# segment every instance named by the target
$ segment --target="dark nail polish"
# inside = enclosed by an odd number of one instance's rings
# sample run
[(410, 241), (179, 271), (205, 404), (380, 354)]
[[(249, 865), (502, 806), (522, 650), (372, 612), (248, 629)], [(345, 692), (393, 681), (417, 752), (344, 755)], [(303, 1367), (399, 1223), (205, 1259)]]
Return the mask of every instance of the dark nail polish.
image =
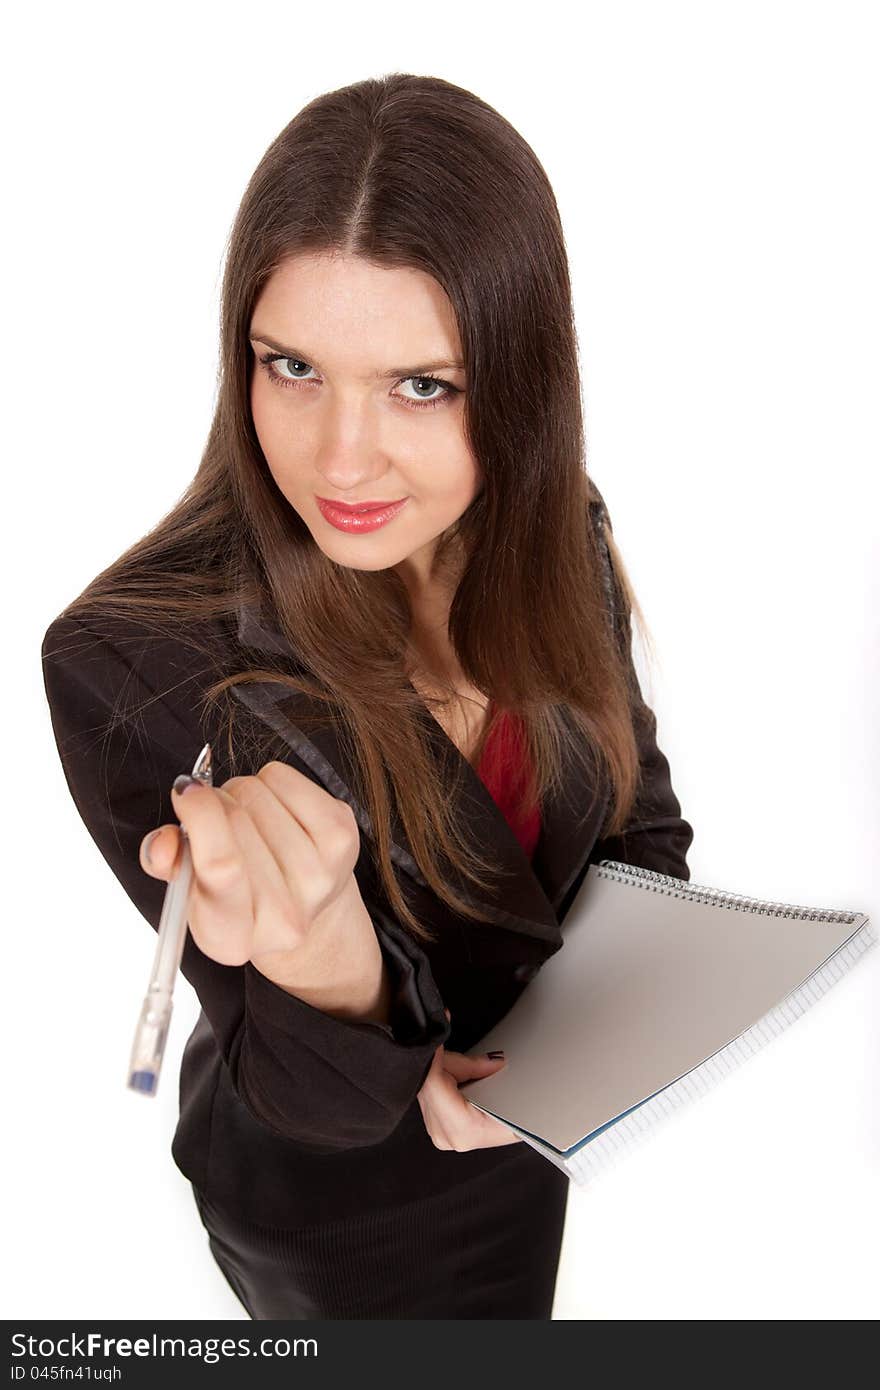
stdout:
[(504, 1058), (505, 1054), (503, 1050), (497, 1050), (485, 1053), (488, 1058), (495, 1059)]
[(186, 774), (181, 774), (175, 780), (173, 784), (173, 790), (179, 794), (181, 794), (189, 788), (198, 784), (196, 778)]

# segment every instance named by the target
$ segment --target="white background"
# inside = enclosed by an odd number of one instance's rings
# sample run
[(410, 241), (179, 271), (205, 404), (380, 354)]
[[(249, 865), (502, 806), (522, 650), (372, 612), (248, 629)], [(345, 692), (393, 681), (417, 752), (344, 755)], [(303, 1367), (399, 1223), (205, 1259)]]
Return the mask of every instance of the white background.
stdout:
[[(5, 1316), (26, 1319), (247, 1318), (213, 1261), (186, 1182), (170, 1159), (180, 1055), (198, 1007), (181, 977), (159, 1096), (151, 1103), (125, 1090), (124, 1071), (156, 940), (104, 864), (68, 797), (49, 724), (38, 655), (47, 623), (96, 573), (169, 510), (196, 469), (212, 414), (217, 360), (217, 304), (225, 239), (247, 180), (269, 142), (307, 100), (327, 89), (395, 70), (442, 76), (479, 94), (520, 130), (548, 171), (562, 212), (576, 292), (589, 458), (659, 652), (649, 687), (682, 809), (695, 828), (691, 879), (756, 896), (878, 913), (878, 378), (877, 7), (852, 3), (456, 4), (417, 8), (208, 4), (21, 6), (7, 23), (3, 99), (8, 202), (3, 227), (6, 467), (5, 598), (13, 655), (4, 685), (7, 810), (5, 1037)], [(877, 1317), (879, 1126), (877, 1096), (879, 950), (874, 950), (801, 1020), (570, 1203), (554, 1312), (556, 1319), (861, 1319)]]

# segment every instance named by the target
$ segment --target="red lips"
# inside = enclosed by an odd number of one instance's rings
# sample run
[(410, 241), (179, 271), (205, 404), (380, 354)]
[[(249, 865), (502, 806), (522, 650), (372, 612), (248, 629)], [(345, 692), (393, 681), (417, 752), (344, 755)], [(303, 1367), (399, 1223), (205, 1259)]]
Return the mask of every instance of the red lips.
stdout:
[(363, 533), (375, 530), (391, 521), (402, 509), (410, 498), (406, 497), (395, 502), (383, 503), (362, 503), (354, 506), (336, 503), (316, 496), (319, 510), (326, 521), (337, 529), (350, 534)]
[(341, 511), (357, 514), (367, 511), (378, 510), (397, 505), (407, 499), (379, 500), (350, 504), (317, 496), (316, 500)]

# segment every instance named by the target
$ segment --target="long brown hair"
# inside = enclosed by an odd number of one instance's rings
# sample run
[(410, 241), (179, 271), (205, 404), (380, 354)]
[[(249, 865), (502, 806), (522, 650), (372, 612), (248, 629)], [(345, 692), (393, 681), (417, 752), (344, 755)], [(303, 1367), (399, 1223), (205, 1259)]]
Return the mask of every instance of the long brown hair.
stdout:
[(380, 265), (417, 268), (438, 280), (454, 307), (466, 374), (465, 429), (485, 485), (437, 548), (436, 573), (450, 576), (449, 638), (466, 680), (519, 719), (533, 767), (531, 799), (558, 785), (566, 759), (583, 757), (585, 776), (609, 778), (613, 796), (604, 834), (622, 830), (634, 803), (639, 773), (630, 667), (618, 635), (631, 610), (643, 621), (610, 532), (616, 612), (611, 623), (600, 548), (588, 507), (595, 494), (586, 469), (577, 344), (566, 250), (556, 202), (544, 170), (527, 143), (498, 112), (470, 92), (437, 77), (394, 73), (329, 92), (309, 102), (269, 145), (246, 189), (228, 240), (222, 290), (219, 388), (216, 409), (200, 465), (183, 496), (156, 526), (94, 579), (63, 612), (95, 629), (102, 615), (122, 615), (161, 635), (198, 631), (200, 622), (236, 614), (240, 602), (256, 603), (288, 640), (299, 660), (258, 667), (234, 644), (203, 705), (223, 711), (230, 762), (235, 769), (232, 729), (238, 702), (227, 697), (236, 683), (273, 678), (309, 695), (346, 740), (372, 826), (371, 852), (392, 908), (419, 938), (432, 938), (404, 901), (389, 852), (392, 797), (425, 880), (455, 912), (483, 921), (480, 910), (450, 887), (443, 859), (481, 887), (494, 867), (453, 821), (422, 721), (426, 704), (406, 675), (413, 656), (407, 591), (394, 569), (360, 572), (327, 559), (274, 483), (256, 437), (249, 405), (251, 313), (264, 283), (284, 259), (302, 252), (335, 251), (363, 256)]

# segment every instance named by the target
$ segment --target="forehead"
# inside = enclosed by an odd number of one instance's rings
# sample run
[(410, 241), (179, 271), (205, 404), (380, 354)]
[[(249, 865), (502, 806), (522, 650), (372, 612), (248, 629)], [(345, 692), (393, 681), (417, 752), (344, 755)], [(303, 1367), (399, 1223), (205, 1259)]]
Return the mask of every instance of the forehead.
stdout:
[(262, 331), (283, 345), (292, 345), (342, 369), (372, 372), (387, 363), (445, 356), (459, 360), (460, 342), (452, 306), (442, 286), (431, 276), (417, 268), (381, 266), (360, 256), (310, 253), (288, 258), (275, 269), (259, 295), (251, 317), (249, 332)]

